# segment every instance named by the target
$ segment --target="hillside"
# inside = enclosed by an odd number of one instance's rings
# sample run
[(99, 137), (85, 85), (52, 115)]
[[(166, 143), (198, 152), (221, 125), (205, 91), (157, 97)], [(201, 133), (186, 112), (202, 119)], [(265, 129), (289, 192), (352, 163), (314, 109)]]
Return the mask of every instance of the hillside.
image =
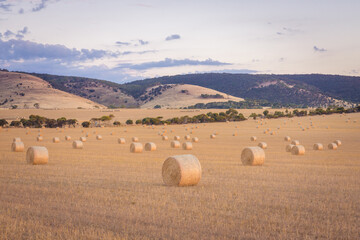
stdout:
[(77, 96), (55, 89), (47, 82), (39, 78), (26, 74), (0, 71), (0, 108), (41, 108), (48, 109), (61, 108), (59, 109), (68, 108), (103, 108), (104, 106), (84, 98)]
[(139, 99), (142, 103), (140, 108), (153, 108), (158, 105), (164, 108), (180, 108), (187, 107), (196, 103), (222, 102), (233, 101), (240, 102), (244, 99), (235, 97), (210, 89), (198, 86), (186, 84), (168, 84), (166, 85), (160, 85), (148, 88), (144, 94), (139, 97)]

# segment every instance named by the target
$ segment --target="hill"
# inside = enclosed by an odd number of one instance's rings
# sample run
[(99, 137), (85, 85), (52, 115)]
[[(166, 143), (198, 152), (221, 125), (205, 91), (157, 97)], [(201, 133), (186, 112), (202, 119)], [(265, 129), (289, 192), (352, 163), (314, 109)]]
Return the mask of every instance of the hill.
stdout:
[(17, 73), (0, 71), (0, 108), (48, 108), (46, 109), (63, 108), (103, 108), (104, 106), (84, 98), (67, 93), (54, 88), (47, 82), (37, 77), (22, 73)]

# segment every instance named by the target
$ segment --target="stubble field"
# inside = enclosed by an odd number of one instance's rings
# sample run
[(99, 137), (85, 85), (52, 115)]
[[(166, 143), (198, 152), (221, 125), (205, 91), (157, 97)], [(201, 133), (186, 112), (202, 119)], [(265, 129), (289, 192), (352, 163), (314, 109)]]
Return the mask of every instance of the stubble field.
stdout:
[[(45, 141), (37, 142), (38, 129), (30, 129), (30, 135), (25, 135), (26, 129), (2, 129), (0, 133), (0, 239), (360, 239), (360, 114), (349, 114), (345, 116), (337, 115), (268, 120), (261, 125), (253, 120), (241, 122), (157, 126), (153, 129), (141, 126), (132, 126), (113, 128), (70, 128), (61, 130), (49, 129), (41, 130)], [(167, 157), (182, 154), (194, 154), (202, 164), (202, 179), (196, 187), (169, 187), (164, 185), (161, 174), (162, 164)], [(64, 116), (82, 121), (108, 114), (100, 111), (73, 111), (73, 115), (67, 110), (50, 111), (38, 110), (9, 111), (0, 111), (1, 118), (12, 118), (37, 114), (53, 118)], [(113, 113), (122, 123), (129, 118), (134, 120), (147, 116), (160, 116), (169, 117), (200, 114), (200, 112), (185, 112), (178, 110), (123, 110)], [(264, 166), (243, 166), (240, 157), (244, 147), (257, 145), (261, 141), (268, 143)], [(47, 165), (27, 165), (25, 159), (27, 146), (40, 146), (48, 147), (50, 157)], [(169, 144), (175, 135), (181, 136), (181, 144), (187, 134), (198, 137), (200, 142), (193, 144), (193, 150), (172, 149)], [(138, 137), (141, 143), (154, 142), (158, 147), (155, 152), (130, 153), (129, 146), (133, 136)], [(284, 151), (288, 142), (283, 141), (286, 135), (299, 141), (306, 149), (305, 156), (295, 156)], [(77, 140), (86, 133), (90, 134), (82, 149), (72, 149), (72, 141), (65, 141), (64, 137), (68, 135)], [(14, 137), (20, 137), (25, 145), (25, 152), (11, 152), (10, 145)], [(337, 150), (327, 150), (327, 144), (338, 139), (343, 142)], [(312, 150), (313, 143), (324, 143), (324, 151)], [(167, 130), (168, 141), (163, 141), (157, 132)], [(262, 133), (268, 127), (277, 134), (273, 135)], [(126, 144), (117, 144), (118, 137), (126, 138)], [(220, 134), (214, 139), (209, 137), (215, 130)], [(60, 143), (52, 143), (52, 137), (60, 137)], [(257, 142), (250, 142), (250, 136), (257, 136)], [(96, 134), (101, 134), (104, 140), (96, 140)], [(299, 121), (306, 130), (301, 132)], [(247, 117), (248, 112), (240, 110)], [(309, 125), (312, 120), (314, 128)]]

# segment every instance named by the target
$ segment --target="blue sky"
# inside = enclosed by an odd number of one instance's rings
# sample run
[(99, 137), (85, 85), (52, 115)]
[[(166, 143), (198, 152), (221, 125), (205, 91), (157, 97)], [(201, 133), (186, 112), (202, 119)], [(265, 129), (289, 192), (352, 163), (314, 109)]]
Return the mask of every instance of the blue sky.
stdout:
[(0, 67), (11, 70), (91, 77), (119, 82), (123, 82), (159, 76), (203, 72), (213, 72), (287, 74), (320, 73), (360, 76), (360, 0), (255, 0), (251, 1), (237, 0), (149, 0), (145, 1), (125, 0), (0, 0)]

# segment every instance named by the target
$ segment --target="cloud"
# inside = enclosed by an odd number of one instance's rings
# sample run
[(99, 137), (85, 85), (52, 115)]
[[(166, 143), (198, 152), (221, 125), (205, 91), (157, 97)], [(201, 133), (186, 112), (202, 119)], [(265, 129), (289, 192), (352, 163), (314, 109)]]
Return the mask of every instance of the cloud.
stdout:
[(203, 61), (186, 59), (179, 60), (168, 58), (166, 58), (166, 59), (162, 61), (152, 62), (147, 62), (139, 64), (121, 64), (117, 66), (120, 68), (127, 68), (135, 70), (143, 70), (155, 68), (165, 68), (169, 67), (186, 66), (197, 66), (202, 65), (211, 66), (215, 66), (232, 65), (229, 63), (215, 61), (209, 58), (209, 59)]
[(123, 46), (123, 45), (126, 46), (130, 45), (132, 43), (128, 42), (124, 42), (118, 41), (117, 40), (116, 45)]
[(14, 5), (8, 3), (7, 4), (5, 0), (0, 0), (0, 10), (6, 11), (7, 12), (11, 11), (11, 7)]
[(142, 39), (138, 40), (141, 45), (146, 45), (150, 43), (148, 41), (140, 40)]
[(314, 46), (313, 48), (315, 52), (326, 52), (327, 50), (328, 49), (320, 48), (316, 47), (318, 46)]
[(174, 34), (172, 35), (171, 35), (165, 38), (167, 39), (164, 40), (169, 41), (179, 39), (182, 37), (178, 34)]
[(301, 30), (297, 29), (290, 28), (286, 27), (283, 27), (281, 30), (281, 31), (276, 32), (276, 34), (281, 36), (286, 35), (294, 35), (301, 32)]
[(11, 32), (13, 31), (7, 30), (4, 34), (3, 32), (3, 36), (6, 38), (10, 38), (15, 36), (15, 33)]
[(24, 9), (22, 8), (17, 12), (20, 14), (24, 14)]
[(23, 39), (25, 35), (29, 33), (28, 28), (29, 27), (25, 27), (21, 30), (17, 31), (17, 33), (15, 33), (10, 30), (8, 30), (2, 34), (1, 32), (0, 35), (0, 40), (3, 36), (6, 39), (16, 38), (17, 39)]
[(32, 12), (37, 12), (45, 8), (46, 7), (46, 3), (50, 0), (41, 0), (41, 1), (38, 5), (33, 8), (32, 7)]

